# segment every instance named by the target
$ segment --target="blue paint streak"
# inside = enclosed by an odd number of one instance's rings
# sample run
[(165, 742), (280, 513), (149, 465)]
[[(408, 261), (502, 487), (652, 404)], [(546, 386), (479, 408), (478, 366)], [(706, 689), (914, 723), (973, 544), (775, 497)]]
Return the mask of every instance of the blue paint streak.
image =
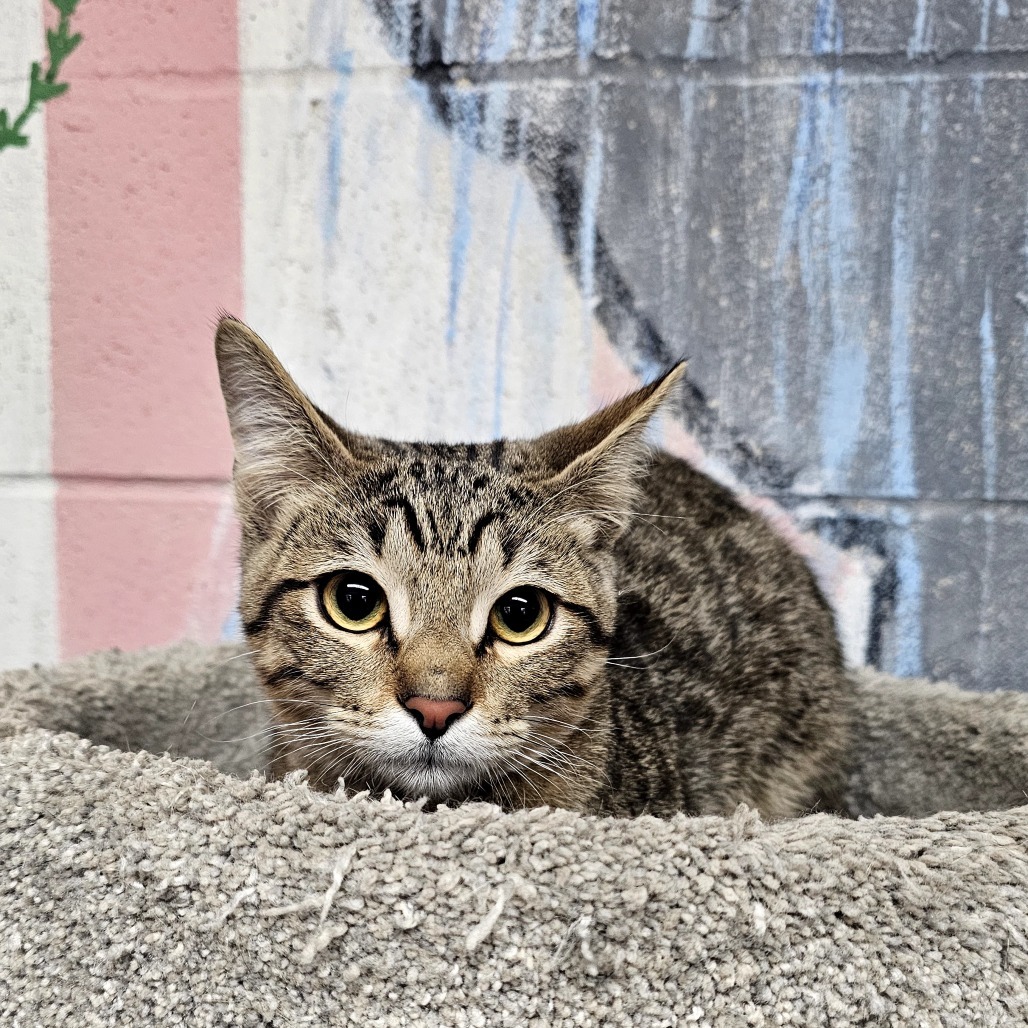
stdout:
[(917, 8), (911, 37), (908, 42), (907, 51), (908, 58), (923, 55), (929, 47), (928, 39), (930, 27), (929, 12), (928, 8), (931, 0), (917, 0)]
[(708, 39), (711, 15), (711, 7), (710, 0), (693, 0), (689, 31), (684, 55), (686, 59), (693, 60), (709, 57), (708, 48)]
[(815, 55), (838, 54), (843, 52), (843, 27), (842, 20), (838, 15), (836, 8), (835, 0), (818, 0), (818, 5), (816, 9), (812, 37), (812, 50)]
[(859, 441), (868, 356), (862, 346), (866, 322), (862, 311), (853, 309), (853, 284), (851, 247), (860, 237), (849, 188), (850, 154), (844, 104), (841, 100), (841, 71), (833, 75), (824, 116), (831, 126), (832, 151), (828, 166), (828, 251), (830, 286), (832, 345), (829, 355), (829, 376), (821, 413), (821, 428), (824, 466), (829, 490), (842, 491)]
[(527, 57), (532, 60), (538, 55), (540, 43), (549, 39), (551, 34), (548, 30), (549, 13), (550, 13), (548, 0), (537, 0), (535, 16), (528, 36)]
[(860, 418), (867, 360), (866, 354), (857, 346), (849, 342), (844, 342), (835, 347), (829, 358), (828, 376), (820, 414), (823, 459), (826, 475), (826, 486), (829, 492), (842, 492), (845, 488), (846, 473), (852, 461), (859, 436)]
[(458, 8), (459, 0), (446, 0), (444, 11), (442, 49), (443, 60), (451, 60), (454, 56), (452, 50), (452, 44), (458, 16)]
[(584, 61), (594, 53), (596, 43), (599, 8), (599, 0), (577, 0), (577, 30), (579, 59)]
[[(800, 219), (808, 208), (811, 184), (810, 167), (816, 129), (814, 105), (818, 86), (808, 81), (801, 92), (796, 138), (793, 148), (793, 158), (780, 227), (774, 267), (773, 278), (780, 291), (784, 285), (785, 266), (789, 256), (798, 240)], [(776, 295), (775, 300), (775, 317), (772, 332), (772, 366), (775, 414), (780, 424), (785, 424), (787, 414), (788, 345)]]
[(504, 146), (504, 132), (509, 101), (510, 87), (505, 83), (495, 83), (489, 87), (483, 96), (484, 113), (479, 140), (479, 148), (485, 154), (496, 157), (502, 157)]
[(993, 0), (981, 0), (981, 10), (979, 38), (977, 48), (979, 50), (987, 50), (989, 38), (990, 18)]
[(502, 403), (505, 377), (506, 349), (511, 302), (511, 268), (517, 229), (521, 210), (524, 182), (520, 174), (516, 180), (511, 205), (502, 261), (500, 291), (500, 303), (496, 337), (495, 360), (493, 437), (498, 438), (502, 436)]
[(996, 379), (997, 375), (996, 352), (993, 322), (991, 286), (986, 286), (983, 311), (979, 326), (981, 346), (980, 373), (984, 496), (988, 500), (996, 499), (997, 465), (996, 408)]
[(591, 87), (592, 113), (589, 141), (589, 151), (583, 179), (579, 232), (580, 287), (583, 304), (583, 335), (587, 345), (591, 350), (592, 334), (592, 320), (595, 292), (595, 264), (597, 229), (597, 212), (602, 175), (602, 136), (599, 125), (597, 86), (593, 83)]
[(224, 642), (233, 642), (242, 640), (243, 636), (241, 617), (237, 609), (233, 609), (227, 616), (223, 622), (220, 629), (220, 640)]
[(901, 173), (897, 184), (892, 223), (892, 260), (889, 383), (889, 394), (891, 429), (890, 460), (890, 490), (893, 496), (916, 497), (916, 487), (913, 454), (913, 429), (910, 387), (910, 350), (909, 329), (913, 267), (907, 221), (907, 183), (905, 173)]
[(453, 140), (456, 167), (454, 176), (453, 221), (451, 232), (450, 280), (445, 340), (448, 348), (455, 343), (458, 306), (466, 270), (472, 223), (470, 200), (471, 183), (474, 160), (474, 139), (478, 124), (477, 105), (475, 94), (463, 93), (456, 98), (456, 107)]
[(413, 47), (413, 4), (416, 0), (396, 0), (389, 28), (391, 50), (406, 61), (411, 56)]
[(488, 62), (498, 62), (507, 58), (513, 47), (518, 20), (520, 0), (504, 0), (502, 10), (482, 55), (483, 59)]
[(893, 673), (902, 676), (915, 676), (923, 673), (921, 629), (922, 609), (922, 573), (919, 551), (908, 512), (896, 508), (893, 512), (893, 523), (900, 529), (896, 557), (897, 584), (895, 614), (895, 655)]
[[(786, 267), (792, 252), (797, 253), (810, 326), (809, 337), (817, 339), (828, 321), (831, 340), (825, 363), (824, 389), (818, 410), (824, 487), (833, 492), (843, 492), (859, 443), (868, 360), (863, 344), (869, 314), (854, 280), (858, 269), (853, 250), (861, 240), (850, 188), (850, 151), (840, 70), (830, 75), (808, 75), (803, 81), (790, 176), (782, 213), (773, 276), (776, 289), (771, 345), (773, 392), (777, 424), (784, 437), (791, 433), (787, 410), (790, 367), (786, 312), (782, 303), (787, 286)], [(820, 53), (842, 50), (843, 31), (833, 0), (819, 0), (812, 32), (813, 47)]]
[(984, 93), (986, 82), (986, 78), (983, 72), (971, 73), (973, 109), (976, 115), (981, 116), (983, 112)]
[(330, 63), (337, 76), (337, 82), (329, 100), (328, 145), (324, 186), (324, 201), (322, 207), (321, 229), (323, 241), (327, 247), (335, 238), (338, 221), (341, 187), (341, 176), (344, 124), (343, 115), (348, 95), (350, 78), (353, 70), (353, 50), (333, 49), (330, 58)]

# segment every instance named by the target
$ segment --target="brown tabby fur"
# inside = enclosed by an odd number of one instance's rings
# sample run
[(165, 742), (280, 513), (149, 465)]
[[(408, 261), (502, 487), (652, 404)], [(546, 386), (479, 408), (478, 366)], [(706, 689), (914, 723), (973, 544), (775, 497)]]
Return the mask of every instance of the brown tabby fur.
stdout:
[[(316, 787), (380, 791), (443, 802), (485, 798), (512, 807), (546, 804), (618, 815), (729, 812), (742, 801), (775, 818), (839, 806), (848, 742), (850, 694), (830, 611), (805, 563), (760, 519), (714, 482), (671, 455), (649, 453), (642, 432), (681, 374), (682, 367), (583, 421), (532, 440), (456, 445), (389, 442), (348, 433), (310, 403), (262, 341), (239, 321), (224, 318), (215, 343), (236, 450), (235, 488), (243, 531), (241, 613), (276, 724), (276, 771), (305, 768)], [(390, 609), (383, 629), (355, 635), (333, 627), (320, 612), (316, 586), (330, 573), (346, 569), (368, 573), (385, 589)], [(552, 626), (536, 643), (513, 647), (488, 636), (488, 612), (501, 593), (531, 584), (557, 598)], [(414, 694), (468, 703), (468, 712), (431, 743), (399, 700)]]

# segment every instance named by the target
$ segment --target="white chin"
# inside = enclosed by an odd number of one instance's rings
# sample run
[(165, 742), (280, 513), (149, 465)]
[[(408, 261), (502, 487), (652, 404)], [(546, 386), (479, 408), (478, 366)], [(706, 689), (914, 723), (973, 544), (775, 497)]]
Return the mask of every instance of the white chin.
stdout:
[(379, 782), (395, 794), (407, 799), (426, 797), (433, 801), (462, 800), (470, 797), (488, 776), (489, 754), (483, 751), (478, 731), (474, 725), (461, 722), (451, 728), (443, 739), (429, 745), (411, 718), (405, 713), (388, 720), (381, 733), (369, 742), (369, 763), (376, 773)]
[(436, 801), (466, 797), (475, 783), (467, 769), (448, 768), (434, 760), (432, 764), (415, 759), (408, 763), (393, 762), (385, 769), (387, 784), (391, 791), (406, 798), (412, 799), (424, 797)]

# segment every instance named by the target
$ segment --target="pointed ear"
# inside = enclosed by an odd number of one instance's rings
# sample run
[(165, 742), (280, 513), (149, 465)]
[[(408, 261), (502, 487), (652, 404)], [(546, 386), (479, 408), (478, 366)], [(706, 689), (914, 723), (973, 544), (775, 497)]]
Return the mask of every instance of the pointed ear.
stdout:
[(307, 398), (261, 338), (239, 320), (225, 316), (219, 322), (215, 339), (217, 363), (235, 448), (234, 480), (243, 518), (251, 514), (260, 520), (273, 515), (282, 499), (301, 487), (315, 485), (341, 472), (353, 458), (330, 423)]
[(685, 362), (679, 362), (661, 378), (609, 405), (581, 422), (554, 430), (531, 443), (535, 456), (549, 472), (542, 485), (556, 497), (561, 496), (560, 507), (606, 522), (619, 532), (626, 525), (639, 491), (638, 481), (648, 462), (649, 450), (645, 441), (645, 430), (650, 420), (668, 399), (685, 370)]

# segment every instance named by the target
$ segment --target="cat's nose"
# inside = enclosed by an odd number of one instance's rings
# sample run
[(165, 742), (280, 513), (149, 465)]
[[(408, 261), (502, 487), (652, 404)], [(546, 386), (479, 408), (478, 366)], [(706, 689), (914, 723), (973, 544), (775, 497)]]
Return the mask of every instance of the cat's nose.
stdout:
[(403, 701), (404, 706), (415, 717), (424, 733), (431, 739), (439, 738), (451, 724), (466, 712), (468, 706), (459, 700), (441, 700), (420, 696), (414, 696)]

